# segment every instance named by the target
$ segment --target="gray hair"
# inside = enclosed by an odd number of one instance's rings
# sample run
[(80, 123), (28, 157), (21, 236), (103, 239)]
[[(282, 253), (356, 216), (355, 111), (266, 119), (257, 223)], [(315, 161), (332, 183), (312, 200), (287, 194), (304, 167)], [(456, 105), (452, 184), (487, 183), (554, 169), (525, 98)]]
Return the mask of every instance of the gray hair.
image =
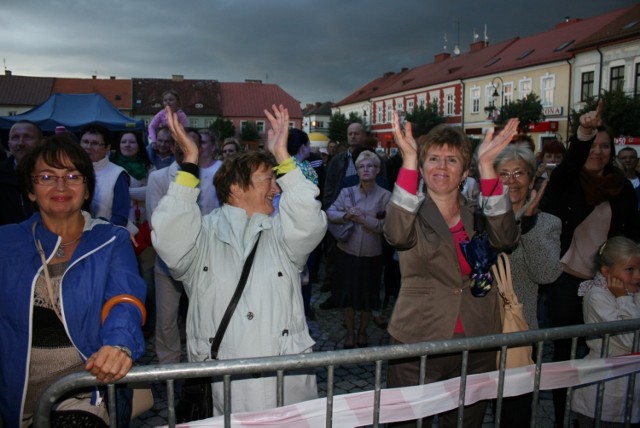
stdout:
[(363, 150), (358, 156), (354, 163), (356, 167), (359, 167), (360, 163), (361, 163), (365, 160), (369, 160), (378, 168), (380, 168), (380, 160), (378, 156), (373, 152), (368, 150)]
[(534, 177), (536, 169), (536, 159), (534, 154), (527, 145), (519, 144), (510, 144), (497, 155), (494, 161), (494, 169), (497, 169), (502, 163), (510, 161), (517, 161), (519, 160), (524, 162), (528, 173), (529, 173), (530, 177)]

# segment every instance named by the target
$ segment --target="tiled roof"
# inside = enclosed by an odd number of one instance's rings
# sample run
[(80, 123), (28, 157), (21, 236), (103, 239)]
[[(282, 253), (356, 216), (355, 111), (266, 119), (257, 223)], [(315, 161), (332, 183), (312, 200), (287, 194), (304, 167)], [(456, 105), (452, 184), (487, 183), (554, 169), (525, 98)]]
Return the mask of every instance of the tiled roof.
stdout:
[(302, 109), (302, 116), (317, 115), (322, 115), (331, 116), (331, 110), (333, 103), (328, 101), (321, 103), (319, 102), (314, 104), (310, 104), (306, 107)]
[(77, 94), (84, 94), (99, 93), (114, 106), (121, 110), (130, 110), (132, 107), (132, 85), (130, 79), (91, 79), (69, 78), (55, 78), (52, 93)]
[(565, 60), (571, 58), (573, 54), (570, 50), (573, 44), (579, 43), (631, 9), (631, 7), (621, 9), (584, 20), (576, 19), (558, 24), (554, 29), (531, 36), (519, 39), (494, 58), (477, 68), (474, 74), (479, 76), (550, 63)]
[(179, 94), (183, 111), (188, 115), (207, 115), (218, 116), (222, 114), (221, 106), (220, 83), (216, 80), (157, 79), (133, 78), (133, 115), (154, 115), (162, 108), (162, 94), (168, 90), (174, 90)]
[(640, 34), (640, 5), (637, 4), (629, 8), (622, 9), (623, 14), (612, 21), (580, 42), (571, 47), (570, 50), (575, 51), (591, 48), (595, 46), (627, 39), (632, 38), (637, 39)]
[(278, 105), (281, 104), (289, 110), (290, 117), (300, 119), (302, 114), (299, 102), (276, 84), (266, 84), (259, 81), (250, 81), (241, 83), (220, 83), (222, 98), (222, 109), (225, 117), (264, 117), (264, 109), (270, 109), (272, 104)]
[(9, 75), (0, 76), (0, 104), (5, 105), (28, 106), (35, 106), (41, 104), (51, 95), (54, 82), (53, 78), (36, 77)]
[(390, 86), (397, 81), (403, 79), (411, 70), (407, 68), (403, 68), (399, 73), (391, 72), (387, 72), (382, 76), (368, 83), (353, 93), (336, 103), (334, 106), (338, 106), (360, 102), (367, 101), (374, 97), (378, 96), (379, 92)]

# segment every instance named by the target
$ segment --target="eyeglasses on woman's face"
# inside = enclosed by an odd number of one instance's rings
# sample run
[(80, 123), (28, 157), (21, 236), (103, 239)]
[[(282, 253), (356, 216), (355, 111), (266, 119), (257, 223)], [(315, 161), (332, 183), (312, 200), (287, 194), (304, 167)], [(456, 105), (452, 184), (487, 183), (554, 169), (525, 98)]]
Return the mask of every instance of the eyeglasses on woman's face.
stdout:
[(75, 186), (76, 185), (80, 185), (86, 182), (86, 179), (84, 175), (71, 173), (60, 176), (49, 174), (40, 174), (32, 176), (33, 183), (38, 185), (51, 187), (57, 185), (58, 181), (62, 180), (63, 184)]
[(527, 177), (527, 172), (523, 170), (517, 170), (513, 171), (502, 171), (498, 173), (498, 174), (503, 181), (508, 181), (509, 179), (516, 180), (516, 181)]

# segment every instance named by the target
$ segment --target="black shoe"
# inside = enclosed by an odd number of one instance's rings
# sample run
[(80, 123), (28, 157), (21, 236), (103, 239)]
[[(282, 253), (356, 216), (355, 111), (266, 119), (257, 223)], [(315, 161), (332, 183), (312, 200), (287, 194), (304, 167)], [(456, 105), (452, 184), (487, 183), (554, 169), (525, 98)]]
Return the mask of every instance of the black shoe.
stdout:
[(319, 304), (319, 308), (325, 310), (331, 309), (335, 307), (335, 305), (333, 302), (331, 297), (328, 297), (323, 303)]

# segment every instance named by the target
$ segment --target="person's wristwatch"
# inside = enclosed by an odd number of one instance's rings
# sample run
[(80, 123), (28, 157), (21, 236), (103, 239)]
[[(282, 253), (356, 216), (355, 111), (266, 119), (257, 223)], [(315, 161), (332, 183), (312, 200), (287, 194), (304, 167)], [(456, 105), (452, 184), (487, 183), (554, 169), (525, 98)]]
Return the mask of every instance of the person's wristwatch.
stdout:
[(130, 358), (132, 358), (132, 352), (128, 347), (119, 345), (113, 345), (112, 347), (116, 349), (118, 349), (126, 354)]

